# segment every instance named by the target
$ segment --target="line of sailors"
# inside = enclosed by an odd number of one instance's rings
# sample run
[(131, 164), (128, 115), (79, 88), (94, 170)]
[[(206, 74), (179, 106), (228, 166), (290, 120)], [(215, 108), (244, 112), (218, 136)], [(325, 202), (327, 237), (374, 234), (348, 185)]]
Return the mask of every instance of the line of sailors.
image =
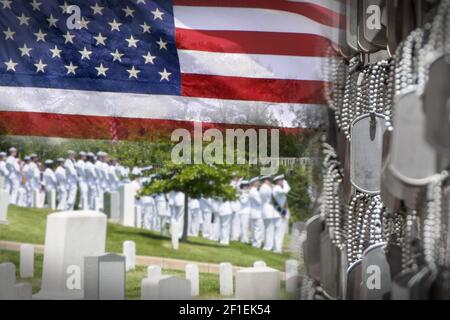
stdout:
[[(142, 172), (152, 168), (134, 168), (131, 172), (135, 179), (130, 181), (130, 169), (121, 165), (114, 159), (108, 159), (108, 155), (104, 152), (93, 153), (80, 151), (76, 160), (75, 151), (68, 151), (67, 159), (59, 158), (56, 163), (47, 159), (42, 167), (36, 154), (25, 157), (23, 162), (17, 158), (17, 148), (10, 148), (8, 156), (0, 151), (0, 176), (5, 177), (6, 182), (5, 186), (10, 195), (10, 203), (18, 206), (35, 207), (43, 207), (46, 193), (53, 190), (57, 196), (57, 210), (87, 209), (103, 211), (104, 194), (118, 191), (123, 184), (133, 183), (137, 192), (152, 177), (141, 177)], [(281, 253), (285, 234), (288, 228), (289, 212), (287, 204), (287, 196), (291, 188), (282, 174), (273, 178), (269, 176), (256, 177), (248, 181), (236, 178), (230, 183), (235, 187), (238, 194), (238, 201), (223, 201), (215, 199), (188, 199), (189, 222), (188, 231), (190, 236), (197, 236), (201, 233), (203, 237), (227, 245), (232, 241), (240, 241), (244, 243), (251, 243), (253, 247)], [(136, 200), (136, 206), (140, 212), (143, 229), (159, 231), (164, 235), (167, 225), (174, 226), (181, 237), (184, 221), (184, 193), (174, 191), (169, 193), (150, 196), (143, 196)], [(78, 204), (76, 202), (78, 192)]]
[[(5, 180), (5, 189), (9, 192), (11, 204), (26, 207), (43, 207), (47, 192), (55, 191), (57, 198), (57, 210), (72, 210), (76, 207), (80, 209), (102, 210), (104, 193), (117, 191), (122, 184), (129, 183), (129, 168), (122, 166), (114, 159), (108, 159), (107, 153), (99, 151), (96, 155), (90, 152), (79, 152), (77, 160), (75, 151), (69, 150), (66, 159), (60, 158), (55, 161), (46, 160), (43, 166), (39, 161), (38, 155), (34, 154), (24, 157), (22, 162), (17, 156), (17, 149), (13, 147), (9, 149), (9, 155), (0, 151), (0, 174)], [(75, 203), (77, 199), (78, 192), (78, 204)]]
[[(287, 195), (291, 189), (283, 174), (273, 178), (269, 176), (255, 177), (249, 181), (236, 178), (231, 183), (236, 189), (238, 193), (238, 201), (223, 201), (215, 199), (188, 199), (189, 222), (188, 231), (188, 236), (197, 236), (201, 235), (209, 240), (216, 241), (223, 245), (227, 245), (232, 241), (240, 241), (256, 248), (262, 248), (267, 251), (282, 252), (284, 238), (288, 227), (289, 211), (287, 204)], [(160, 194), (152, 196), (143, 196), (135, 202), (141, 216), (143, 228), (160, 232), (164, 236), (166, 223), (171, 226), (168, 230), (173, 231), (172, 227), (176, 225), (179, 238), (181, 237), (184, 223), (184, 193), (174, 191), (167, 194)], [(133, 183), (137, 192), (151, 178), (147, 177), (135, 178)]]

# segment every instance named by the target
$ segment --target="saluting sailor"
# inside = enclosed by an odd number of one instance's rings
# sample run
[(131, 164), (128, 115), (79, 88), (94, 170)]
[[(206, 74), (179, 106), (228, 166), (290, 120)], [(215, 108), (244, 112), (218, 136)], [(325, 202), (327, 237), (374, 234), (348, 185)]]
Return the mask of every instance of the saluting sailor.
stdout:
[[(31, 172), (32, 172), (31, 179), (32, 202), (32, 204), (35, 204), (38, 208), (42, 208), (44, 203), (45, 198), (45, 194), (42, 190), (41, 185), (42, 187), (41, 178), (41, 170), (38, 156), (34, 153), (30, 155), (31, 160), (30, 164)], [(35, 196), (39, 197), (37, 198), (39, 199), (34, 199)]]
[(88, 210), (89, 208), (88, 192), (88, 188), (86, 172), (86, 160), (87, 156), (86, 152), (82, 151), (79, 152), (79, 157), (78, 159), (74, 165), (77, 173), (78, 179), (78, 185), (80, 192), (78, 208), (84, 210)]
[(6, 161), (6, 165), (9, 172), (7, 183), (7, 190), (9, 190), (10, 196), (10, 203), (16, 205), (18, 204), (18, 194), (20, 186), (21, 180), (21, 169), (18, 158), (16, 158), (17, 154), (17, 149), (12, 146), (9, 150), (9, 155)]
[(260, 193), (262, 205), (262, 211), (264, 223), (264, 245), (263, 249), (266, 251), (271, 251), (274, 246), (274, 236), (275, 210), (272, 204), (272, 185), (270, 176), (264, 176), (261, 178), (262, 184), (259, 191)]
[(262, 216), (262, 202), (261, 197), (259, 192), (260, 182), (260, 177), (255, 177), (250, 180), (251, 187), (249, 192), (250, 212), (251, 223), (252, 237), (252, 246), (256, 248), (261, 248), (264, 238), (264, 224)]
[(291, 189), (284, 175), (279, 175), (273, 179), (274, 184), (273, 191), (273, 205), (275, 209), (274, 230), (274, 247), (273, 251), (277, 253), (281, 253), (282, 251), (283, 242), (286, 230), (287, 230), (289, 217), (289, 211), (287, 203), (287, 196)]
[(77, 171), (75, 168), (75, 152), (70, 149), (67, 153), (68, 156), (64, 163), (64, 167), (66, 171), (67, 191), (67, 210), (73, 210), (75, 204), (78, 187), (78, 178)]
[[(57, 181), (56, 176), (52, 168), (53, 164), (53, 160), (46, 160), (45, 163), (45, 168), (43, 176), (43, 182), (46, 194), (48, 195), (50, 191), (51, 192), (55, 192), (56, 194), (57, 185)], [(50, 208), (52, 204), (50, 203), (51, 199), (50, 196), (47, 196), (47, 203)]]
[(89, 207), (91, 210), (95, 210), (96, 208), (95, 209), (96, 200), (98, 196), (97, 181), (97, 172), (94, 165), (95, 161), (95, 155), (91, 152), (90, 151), (87, 155), (87, 161), (85, 162), (85, 166), (86, 180), (88, 187), (88, 203)]
[(250, 214), (251, 208), (249, 196), (250, 186), (249, 182), (246, 180), (242, 180), (240, 183), (240, 188), (241, 190), (239, 200), (240, 204), (238, 214), (239, 214), (240, 228), (241, 235), (239, 240), (243, 243), (249, 243), (249, 228)]
[(57, 161), (58, 166), (55, 172), (55, 174), (57, 183), (58, 201), (57, 209), (60, 210), (66, 210), (67, 206), (67, 180), (66, 171), (64, 167), (65, 159), (61, 158), (57, 159)]

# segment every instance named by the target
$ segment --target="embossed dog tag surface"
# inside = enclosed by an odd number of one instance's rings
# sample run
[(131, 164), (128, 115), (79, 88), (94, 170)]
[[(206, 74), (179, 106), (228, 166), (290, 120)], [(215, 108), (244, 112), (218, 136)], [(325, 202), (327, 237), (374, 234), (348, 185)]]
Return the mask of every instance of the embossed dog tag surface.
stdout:
[(324, 225), (322, 220), (320, 216), (316, 215), (308, 220), (306, 226), (306, 231), (307, 237), (305, 242), (304, 253), (304, 258), (306, 273), (309, 277), (317, 281), (320, 281), (320, 238), (321, 234), (324, 229)]
[(351, 145), (351, 152), (350, 171), (351, 181), (354, 187), (360, 191), (369, 194), (378, 194), (380, 191), (381, 181), (382, 156), (383, 138), (385, 130), (385, 120), (383, 115), (377, 114), (366, 114), (354, 120), (352, 124), (351, 131), (352, 136)]
[(346, 295), (345, 299), (348, 300), (360, 300), (360, 294), (362, 275), (362, 260), (357, 260), (357, 261), (350, 265), (350, 266), (347, 271), (347, 278)]
[(320, 257), (321, 261), (320, 268), (320, 279), (322, 288), (326, 293), (329, 296), (334, 299), (338, 298), (339, 294), (339, 278), (340, 280), (339, 271), (340, 261), (339, 252), (338, 248), (333, 244), (330, 238), (329, 232), (326, 228), (321, 234)]

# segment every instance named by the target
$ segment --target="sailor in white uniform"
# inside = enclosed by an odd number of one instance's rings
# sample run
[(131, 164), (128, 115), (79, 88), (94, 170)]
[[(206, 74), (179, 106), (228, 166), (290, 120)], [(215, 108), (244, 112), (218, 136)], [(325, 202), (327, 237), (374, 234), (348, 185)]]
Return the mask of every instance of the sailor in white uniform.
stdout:
[(231, 202), (229, 201), (220, 201), (219, 209), (220, 223), (220, 239), (219, 243), (223, 245), (229, 245), (230, 240), (231, 226), (230, 226), (232, 215), (232, 211)]
[(76, 198), (78, 189), (78, 178), (77, 171), (75, 168), (75, 152), (70, 149), (67, 153), (68, 156), (64, 163), (64, 167), (66, 171), (67, 191), (68, 195), (67, 196), (67, 210), (73, 210), (75, 205)]
[(89, 207), (92, 211), (96, 209), (95, 203), (96, 205), (96, 200), (98, 196), (97, 181), (97, 171), (96, 173), (94, 162), (95, 164), (95, 155), (91, 152), (90, 151), (87, 155), (87, 161), (85, 162), (85, 166), (86, 180), (88, 187), (88, 203)]
[[(53, 164), (53, 160), (46, 160), (45, 163), (45, 168), (43, 176), (43, 182), (45, 190), (46, 193), (54, 191), (56, 194), (57, 185), (57, 181), (56, 176), (52, 168)], [(50, 201), (50, 198), (47, 198), (47, 201)], [(50, 207), (51, 203), (48, 203), (49, 208)]]
[(55, 174), (57, 182), (57, 192), (58, 202), (57, 209), (60, 210), (66, 210), (67, 206), (67, 180), (66, 171), (64, 167), (65, 159), (61, 158), (60, 157), (57, 161), (58, 165), (56, 171), (55, 169)]
[(6, 191), (7, 185), (7, 181), (9, 174), (9, 172), (6, 165), (6, 153), (4, 152), (0, 152), (0, 177), (3, 177), (3, 183), (4, 183), (3, 187)]
[(6, 166), (9, 172), (7, 183), (7, 189), (10, 195), (10, 203), (14, 205), (18, 205), (18, 194), (21, 182), (21, 168), (20, 163), (18, 158), (16, 158), (17, 154), (17, 149), (13, 147), (9, 149), (9, 155), (6, 161)]
[(78, 159), (74, 165), (77, 173), (78, 179), (79, 195), (79, 199), (78, 208), (84, 210), (89, 210), (88, 191), (88, 186), (86, 172), (86, 161), (87, 155), (85, 151), (80, 151), (78, 155), (79, 155)]
[(185, 223), (184, 218), (185, 198), (185, 194), (182, 192), (176, 191), (172, 193), (171, 194), (171, 195), (173, 203), (172, 207), (171, 228), (171, 233), (172, 235), (173, 226), (175, 226), (176, 225), (179, 236), (179, 238), (181, 238), (183, 233), (184, 223)]
[(277, 253), (282, 253), (283, 242), (284, 238), (288, 225), (289, 215), (289, 211), (287, 203), (287, 196), (291, 189), (288, 183), (285, 179), (285, 175), (279, 175), (273, 179), (274, 185), (272, 193), (273, 193), (273, 204), (275, 209), (274, 230), (274, 246), (273, 251)]
[(240, 183), (240, 188), (241, 190), (239, 200), (240, 204), (238, 214), (239, 214), (240, 228), (241, 235), (240, 236), (240, 241), (243, 243), (249, 243), (249, 230), (250, 214), (251, 208), (249, 196), (250, 186), (249, 182), (246, 180), (242, 180)]
[(105, 171), (104, 161), (105, 159), (106, 153), (99, 151), (97, 154), (97, 159), (94, 164), (96, 173), (97, 196), (96, 200), (98, 208), (101, 210), (103, 210), (104, 195), (105, 191), (106, 179), (107, 174)]
[[(230, 225), (231, 229), (231, 240), (234, 241), (238, 241), (240, 237), (241, 233), (240, 226), (240, 219), (239, 210), (240, 204), (239, 197), (237, 200), (233, 201), (230, 202), (232, 212), (231, 223)], [(240, 189), (240, 184), (241, 178), (237, 177), (235, 178), (234, 178), (231, 184), (235, 189), (237, 194), (239, 195)]]
[(259, 177), (255, 177), (250, 180), (251, 187), (249, 192), (250, 212), (251, 225), (252, 237), (252, 246), (256, 248), (261, 248), (264, 238), (264, 224), (262, 216), (262, 203), (259, 191), (260, 181)]
[[(45, 198), (45, 193), (42, 189), (41, 172), (41, 164), (39, 163), (39, 159), (37, 155), (38, 154), (31, 154), (30, 156), (31, 160), (30, 165), (32, 173), (31, 177), (32, 203), (38, 207), (38, 208), (42, 208), (44, 204)], [(35, 196), (39, 197), (37, 198), (39, 199), (34, 199)]]
[(198, 237), (199, 235), (201, 223), (201, 218), (200, 203), (198, 199), (189, 199), (189, 229), (188, 234), (191, 236)]
[(108, 181), (110, 186), (109, 187), (110, 192), (117, 192), (119, 188), (119, 178), (117, 174), (117, 160), (113, 159), (110, 162), (108, 169)]
[(215, 199), (210, 199), (211, 208), (212, 212), (212, 217), (211, 228), (210, 237), (209, 239), (213, 241), (219, 241), (220, 237), (221, 224), (220, 223), (220, 206), (222, 202), (222, 201)]
[(212, 218), (212, 211), (211, 206), (210, 199), (201, 198), (199, 201), (200, 203), (200, 208), (202, 216), (202, 236), (207, 239), (209, 239), (212, 229), (211, 231), (212, 226), (211, 222)]
[(24, 164), (22, 169), (22, 173), (25, 179), (25, 186), (24, 184), (25, 192), (25, 201), (24, 206), (31, 208), (32, 206), (33, 201), (32, 196), (32, 190), (31, 186), (32, 176), (33, 174), (32, 169), (30, 166), (31, 159), (28, 155), (23, 158)]
[(167, 198), (166, 194), (162, 193), (155, 195), (155, 203), (157, 214), (159, 218), (159, 232), (160, 230), (162, 236), (164, 236), (166, 232), (166, 229), (167, 219), (169, 216), (169, 212)]
[(274, 235), (275, 221), (276, 215), (275, 210), (272, 204), (272, 188), (271, 177), (265, 176), (261, 178), (262, 184), (259, 191), (260, 193), (262, 204), (262, 210), (264, 222), (264, 245), (263, 249), (266, 251), (271, 251), (274, 247)]

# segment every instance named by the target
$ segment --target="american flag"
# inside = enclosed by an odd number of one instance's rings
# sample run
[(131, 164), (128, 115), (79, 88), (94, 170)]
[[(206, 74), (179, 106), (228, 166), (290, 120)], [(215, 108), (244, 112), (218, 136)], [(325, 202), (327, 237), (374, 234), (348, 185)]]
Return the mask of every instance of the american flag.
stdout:
[(68, 137), (75, 138), (136, 139), (148, 136), (159, 130), (190, 126), (197, 121), (214, 126), (233, 126), (242, 125), (292, 128), (318, 126), (324, 109), (323, 87), (326, 80), (321, 68), (329, 47), (336, 42), (343, 1), (331, 0), (306, 1), (290, 0), (117, 0), (0, 0), (0, 133), (8, 134)]

